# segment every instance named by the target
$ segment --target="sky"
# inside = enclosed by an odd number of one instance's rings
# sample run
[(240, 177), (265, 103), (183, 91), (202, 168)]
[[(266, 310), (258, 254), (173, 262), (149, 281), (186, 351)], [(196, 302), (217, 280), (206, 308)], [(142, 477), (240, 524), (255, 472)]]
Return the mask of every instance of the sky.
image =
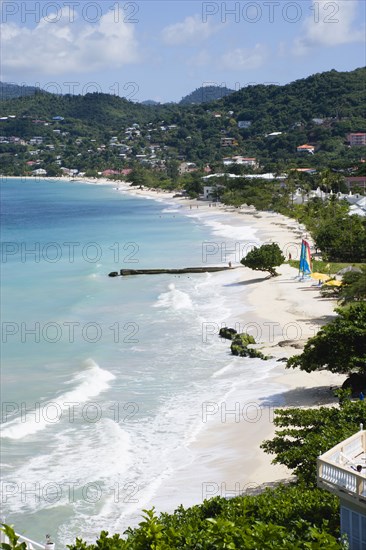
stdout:
[(365, 38), (366, 0), (270, 0), (240, 1), (154, 0), (119, 1), (109, 0), (42, 1), (0, 0), (1, 15), (0, 30), (0, 81), (38, 86), (50, 92), (80, 94), (98, 91), (115, 94), (134, 101), (153, 100), (162, 102), (177, 101), (198, 87), (214, 84), (237, 90), (248, 85), (269, 83), (284, 84), (317, 73), (330, 70), (349, 71), (365, 65)]

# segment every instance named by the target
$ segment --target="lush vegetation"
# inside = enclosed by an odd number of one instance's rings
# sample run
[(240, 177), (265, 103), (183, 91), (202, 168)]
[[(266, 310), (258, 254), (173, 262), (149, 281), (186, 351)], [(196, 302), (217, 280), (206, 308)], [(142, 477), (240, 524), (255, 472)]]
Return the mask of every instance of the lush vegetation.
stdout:
[(189, 94), (182, 98), (179, 105), (188, 105), (205, 103), (209, 103), (213, 101), (221, 99), (226, 96), (234, 93), (234, 90), (228, 89), (227, 87), (223, 86), (208, 85), (203, 87), (198, 88)]
[[(335, 260), (341, 268), (351, 262), (365, 262), (366, 238), (365, 219), (349, 214), (349, 205), (335, 198), (306, 200), (306, 193), (319, 187), (325, 191), (344, 191), (344, 175), (349, 173), (365, 175), (365, 165), (360, 160), (360, 148), (348, 148), (345, 135), (350, 131), (366, 131), (364, 112), (364, 90), (365, 68), (348, 73), (327, 72), (283, 86), (250, 86), (212, 103), (196, 105), (140, 105), (119, 97), (96, 93), (83, 96), (41, 94), (0, 102), (0, 115), (17, 115), (2, 122), (1, 133), (5, 137), (20, 136), (24, 142), (36, 135), (44, 139), (40, 145), (0, 143), (0, 152), (3, 174), (22, 175), (31, 173), (34, 164), (47, 170), (49, 176), (58, 175), (62, 165), (96, 177), (103, 170), (121, 171), (126, 168), (132, 169), (128, 176), (133, 185), (184, 190), (193, 198), (202, 192), (205, 164), (225, 174), (215, 180), (222, 202), (238, 206), (245, 203), (260, 209), (269, 209), (289, 215), (305, 225), (322, 253), (323, 263), (313, 265), (318, 271), (336, 269)], [(356, 431), (365, 417), (365, 402), (343, 399), (338, 407), (305, 410), (295, 409), (276, 410), (275, 423), (278, 429), (273, 440), (262, 443), (265, 451), (275, 455), (275, 462), (285, 465), (298, 477), (296, 483), (255, 495), (238, 496), (229, 500), (218, 496), (190, 509), (178, 508), (174, 514), (157, 514), (147, 510), (138, 528), (126, 530), (125, 538), (103, 532), (95, 545), (77, 540), (70, 550), (133, 550), (217, 549), (328, 550), (341, 548), (337, 499), (315, 487), (317, 456)], [(308, 372), (323, 368), (347, 374), (366, 375), (365, 330), (366, 326), (365, 275), (364, 271), (346, 275), (339, 296), (348, 307), (338, 311), (338, 316), (305, 345), (304, 353), (288, 360), (288, 367), (298, 367)], [(229, 170), (243, 177), (230, 179), (222, 166), (223, 155), (256, 156), (264, 171), (289, 174), (286, 183), (258, 179), (254, 182), (246, 176), (250, 168), (231, 166)], [(248, 267), (276, 275), (275, 268), (285, 260), (278, 246), (272, 244), (253, 249), (241, 262)], [(13, 533), (6, 526), (10, 544), (1, 543), (3, 550), (24, 550)], [(314, 156), (296, 152), (297, 144), (316, 143), (317, 149)], [(198, 171), (179, 175), (180, 161), (194, 162)], [(237, 335), (232, 339), (247, 352), (249, 340)], [(297, 167), (315, 167), (319, 173), (312, 175), (296, 172)], [(233, 138), (233, 146), (224, 148), (221, 141), (222, 136)], [(300, 188), (304, 198), (299, 204), (294, 194)], [(239, 128), (238, 121), (250, 121), (248, 128)], [(273, 132), (282, 132), (275, 136), (267, 136)]]
[(272, 276), (278, 275), (274, 267), (281, 265), (285, 260), (280, 248), (276, 242), (271, 244), (263, 245), (260, 247), (255, 247), (241, 260), (241, 264), (253, 270), (266, 271)]
[[(312, 259), (312, 271), (325, 274), (332, 276), (336, 275), (338, 271), (342, 269), (350, 266), (350, 262), (330, 262), (323, 260)], [(298, 269), (299, 267), (299, 260), (291, 260), (287, 261), (291, 267)], [(363, 264), (359, 263), (352, 262), (351, 265), (358, 269), (362, 269)]]
[(2, 523), (0, 529), (7, 537), (9, 542), (1, 542), (0, 547), (4, 550), (27, 550), (27, 546), (25, 542), (20, 543), (19, 540), (20, 537), (15, 533), (14, 529), (10, 526)]
[(349, 215), (349, 205), (344, 201), (340, 201), (334, 196), (329, 200), (314, 199), (303, 205), (297, 205), (293, 211), (297, 219), (304, 224), (310, 232), (317, 248), (321, 250), (323, 260), (334, 262), (361, 262), (366, 260), (366, 218), (356, 215)]
[[(157, 161), (183, 160), (196, 163), (201, 169), (208, 163), (222, 167), (222, 158), (226, 155), (240, 154), (257, 158), (264, 170), (280, 171), (298, 167), (348, 169), (357, 166), (360, 160), (360, 147), (348, 147), (346, 136), (348, 132), (366, 131), (364, 112), (364, 83), (366, 70), (361, 68), (351, 72), (329, 71), (282, 86), (266, 85), (248, 86), (216, 101), (194, 105), (165, 104), (161, 105), (142, 105), (117, 96), (99, 93), (62, 96), (46, 93), (0, 101), (0, 116), (16, 115), (16, 118), (1, 122), (1, 135), (28, 139), (36, 135), (45, 138), (44, 147), (52, 144), (56, 147), (41, 159), (43, 168), (53, 167), (56, 155), (62, 156), (62, 165), (82, 171), (101, 171), (108, 168), (117, 170), (137, 162), (136, 155), (147, 153), (151, 144), (158, 144), (160, 148), (156, 155)], [(17, 169), (22, 175), (26, 170), (23, 153), (20, 149), (17, 158), (3, 153), (3, 174), (13, 174)], [(308, 142), (316, 144), (316, 153), (312, 155), (296, 152), (297, 146)], [(118, 137), (118, 142), (131, 149), (121, 158), (121, 148), (108, 146), (109, 140), (114, 136)], [(141, 132), (125, 136), (126, 128), (138, 123)], [(221, 141), (223, 137), (233, 138), (233, 146), (223, 147)], [(238, 128), (239, 121), (251, 122), (248, 128)], [(56, 116), (64, 117), (62, 121), (52, 120)], [(274, 137), (267, 135), (273, 132), (282, 132)], [(102, 144), (107, 145), (104, 151), (97, 149)], [(35, 119), (46, 123), (34, 123)], [(61, 130), (55, 135), (54, 130)]]
[(262, 445), (265, 451), (275, 455), (274, 462), (284, 465), (290, 469), (297, 477), (299, 484), (303, 483), (306, 487), (316, 486), (316, 461), (318, 456), (328, 450), (337, 443), (349, 437), (359, 430), (359, 425), (365, 421), (366, 405), (364, 401), (352, 401), (344, 398), (337, 407), (322, 407), (315, 409), (300, 409), (294, 408), (277, 410), (274, 422), (278, 429), (275, 436), (272, 440), (265, 441)]
[(359, 272), (355, 271), (346, 272), (342, 278), (342, 287), (340, 287), (339, 295), (339, 299), (343, 305), (349, 304), (349, 303), (361, 301), (366, 302), (366, 266), (363, 266)]
[[(285, 465), (297, 475), (297, 482), (265, 491), (256, 495), (246, 494), (229, 499), (217, 497), (205, 501), (200, 505), (185, 509), (181, 506), (172, 514), (163, 513), (158, 516), (154, 510), (146, 511), (138, 527), (127, 529), (123, 538), (118, 534), (109, 536), (104, 530), (95, 544), (89, 544), (79, 539), (69, 546), (69, 550), (190, 550), (218, 550), (222, 549), (241, 550), (252, 550), (257, 547), (263, 550), (326, 550), (346, 548), (339, 538), (339, 503), (337, 498), (327, 492), (316, 488), (316, 460), (318, 455), (358, 431), (360, 422), (364, 421), (366, 410), (366, 402), (344, 399), (338, 406), (315, 409), (276, 409), (275, 424), (277, 428), (274, 439), (263, 443), (263, 448), (268, 452), (275, 455), (275, 462)], [(16, 546), (2, 547), (6, 550), (24, 550)]]
[(12, 99), (20, 97), (30, 96), (41, 93), (47, 93), (40, 90), (40, 89), (33, 86), (21, 86), (14, 84), (10, 83), (0, 82), (0, 100)]
[(338, 314), (336, 318), (328, 324), (321, 328), (319, 332), (313, 337), (308, 340), (301, 355), (291, 357), (287, 363), (287, 367), (297, 367), (307, 372), (311, 372), (316, 370), (325, 369), (335, 372), (345, 374), (357, 373), (366, 375), (366, 302), (361, 302), (351, 305), (346, 309), (342, 308), (337, 310)]

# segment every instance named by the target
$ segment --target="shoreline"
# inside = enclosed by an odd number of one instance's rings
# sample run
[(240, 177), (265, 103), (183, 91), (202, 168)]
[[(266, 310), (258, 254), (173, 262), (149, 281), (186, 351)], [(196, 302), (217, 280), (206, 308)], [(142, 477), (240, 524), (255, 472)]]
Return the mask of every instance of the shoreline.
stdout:
[[(279, 347), (278, 342), (290, 340), (303, 344), (334, 316), (335, 301), (321, 298), (315, 281), (299, 282), (296, 278), (297, 270), (284, 263), (280, 268), (281, 276), (268, 279), (266, 274), (245, 268), (236, 271), (234, 283), (250, 291), (245, 293), (245, 299), (254, 311), (239, 315), (236, 320), (243, 328), (253, 322), (266, 328), (267, 334), (262, 334), (257, 347), (276, 360), (302, 352), (290, 345)], [(242, 417), (240, 422), (215, 422), (201, 431), (198, 440), (191, 444), (196, 453), (196, 462), (206, 469), (212, 487), (208, 485), (208, 495), (211, 489), (213, 495), (222, 493), (222, 485), (227, 486), (227, 492), (255, 488), (259, 485), (290, 479), (290, 471), (280, 465), (271, 464), (273, 457), (264, 453), (259, 447), (263, 440), (272, 438), (274, 434), (273, 415), (274, 405), (267, 406), (264, 399), (258, 423)], [(132, 188), (125, 182), (121, 182), (120, 190), (129, 194), (179, 205), (183, 214), (196, 217), (202, 221), (203, 216), (220, 214), (228, 225), (236, 227), (247, 224), (254, 228), (262, 242), (277, 242), (287, 258), (290, 252), (295, 260), (301, 248), (301, 238), (309, 236), (296, 221), (276, 213), (261, 212), (249, 207), (235, 208), (220, 204), (210, 207), (208, 202), (196, 199), (174, 198), (174, 193)], [(283, 407), (311, 407), (337, 402), (329, 388), (343, 384), (345, 376), (322, 371), (309, 374), (299, 370), (287, 369), (279, 362), (268, 374), (268, 383), (282, 387), (274, 399), (283, 402)], [(182, 494), (195, 464), (189, 464), (179, 475)], [(224, 463), (220, 462), (224, 443), (229, 458)], [(231, 400), (231, 411), (235, 408), (237, 394), (234, 390), (235, 397)], [(176, 476), (171, 490), (178, 493)], [(238, 265), (240, 258), (234, 258), (233, 265)], [(159, 499), (154, 499), (153, 504), (159, 507)], [(250, 454), (247, 447), (247, 441), (251, 441)], [(229, 278), (233, 273), (225, 273), (224, 277)], [(193, 482), (199, 482), (193, 474)]]
[[(266, 274), (245, 268), (221, 273), (223, 287), (227, 285), (234, 286), (238, 302), (237, 312), (232, 317), (232, 327), (236, 322), (242, 327), (252, 325), (257, 331), (258, 347), (266, 354), (274, 356), (275, 366), (268, 371), (266, 378), (269, 388), (277, 389), (277, 393), (266, 395), (253, 389), (253, 399), (250, 403), (256, 403), (259, 418), (242, 415), (243, 407), (249, 405), (240, 398), (245, 388), (245, 380), (241, 388), (236, 388), (224, 399), (228, 410), (233, 410), (239, 402), (241, 415), (238, 422), (232, 414), (225, 423), (219, 417), (211, 420), (200, 432), (198, 438), (188, 445), (194, 460), (173, 473), (174, 477), (164, 480), (159, 491), (163, 496), (156, 495), (147, 505), (154, 504), (159, 511), (167, 511), (163, 501), (170, 494), (169, 501), (179, 499), (184, 506), (200, 503), (204, 497), (202, 484), (206, 483), (206, 498), (218, 495), (224, 496), (231, 491), (235, 492), (289, 478), (289, 470), (279, 465), (271, 465), (272, 456), (265, 454), (259, 447), (263, 440), (272, 438), (274, 434), (273, 409), (279, 406), (295, 406), (306, 407), (338, 401), (330, 395), (329, 387), (342, 384), (345, 376), (324, 372), (308, 374), (298, 370), (287, 370), (278, 360), (302, 352), (291, 345), (279, 346), (279, 342), (286, 341), (301, 345), (334, 315), (335, 301), (321, 298), (314, 280), (301, 282), (296, 279), (297, 270), (284, 263), (280, 268), (281, 276), (268, 279)], [(249, 207), (235, 208), (222, 205), (211, 206), (205, 201), (174, 197), (175, 193), (148, 189), (131, 188), (127, 182), (100, 179), (40, 178), (30, 177), (31, 180), (53, 181), (112, 186), (118, 192), (179, 206), (179, 213), (197, 218), (204, 224), (211, 217), (219, 215), (222, 222), (234, 230), (239, 236), (243, 226), (250, 226), (261, 242), (277, 242), (286, 256), (291, 252), (293, 259), (297, 259), (304, 232), (297, 222), (280, 214), (258, 211)], [(232, 265), (241, 265), (236, 246)], [(250, 310), (240, 314), (240, 299), (245, 305), (249, 304)], [(14, 179), (27, 179), (20, 176)]]

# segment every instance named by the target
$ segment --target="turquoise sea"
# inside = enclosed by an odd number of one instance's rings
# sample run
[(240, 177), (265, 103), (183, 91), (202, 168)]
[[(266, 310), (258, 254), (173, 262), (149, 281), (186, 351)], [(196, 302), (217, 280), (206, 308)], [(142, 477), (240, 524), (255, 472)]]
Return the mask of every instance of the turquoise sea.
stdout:
[[(2, 366), (2, 434), (1, 441), (3, 518), (26, 536), (38, 540), (47, 532), (52, 534), (59, 548), (80, 536), (92, 541), (101, 530), (123, 531), (161, 490), (163, 480), (174, 479), (175, 470), (193, 461), (190, 445), (204, 428), (202, 420), (202, 402), (222, 400), (243, 377), (248, 379), (248, 391), (253, 383), (267, 376), (270, 365), (231, 357), (227, 346), (217, 337), (217, 329), (239, 312), (245, 312), (246, 304), (237, 302), (237, 287), (227, 284), (227, 274), (169, 275), (108, 278), (108, 273), (122, 268), (177, 267), (226, 263), (231, 257), (217, 253), (225, 243), (232, 250), (239, 238), (244, 243), (257, 238), (250, 227), (228, 228), (215, 210), (198, 219), (197, 213), (171, 203), (133, 196), (110, 187), (73, 182), (18, 180), (8, 178), (1, 182)], [(167, 501), (167, 510), (176, 504)]]

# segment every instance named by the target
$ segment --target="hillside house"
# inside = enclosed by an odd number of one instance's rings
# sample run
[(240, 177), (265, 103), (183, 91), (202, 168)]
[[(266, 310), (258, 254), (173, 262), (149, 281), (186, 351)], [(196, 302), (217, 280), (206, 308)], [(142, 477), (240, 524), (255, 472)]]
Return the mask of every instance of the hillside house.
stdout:
[(271, 138), (272, 138), (282, 135), (283, 132), (271, 132), (273, 133), (266, 134), (266, 136), (264, 137)]
[(323, 118), (313, 118), (312, 121), (314, 124), (319, 125), (323, 125), (325, 121), (325, 119)]
[(43, 137), (39, 136), (35, 136), (29, 140), (29, 144), (32, 145), (41, 145), (43, 142)]
[(307, 144), (303, 144), (305, 145), (298, 146), (296, 150), (298, 151), (296, 152), (308, 152), (306, 153), (314, 154), (315, 150), (315, 146)]
[(237, 146), (238, 144), (237, 140), (235, 138), (229, 137), (222, 137), (220, 143), (222, 147), (230, 147)]
[(192, 172), (197, 171), (197, 167), (195, 163), (191, 162), (183, 162), (179, 165), (178, 170), (179, 174), (181, 175), (185, 173), (189, 173)]
[(351, 147), (356, 146), (366, 146), (366, 133), (362, 132), (358, 132), (356, 133), (352, 133), (348, 134), (347, 139)]
[(243, 121), (238, 121), (238, 128), (241, 129), (247, 129), (251, 126), (252, 122), (247, 120), (241, 120)]

